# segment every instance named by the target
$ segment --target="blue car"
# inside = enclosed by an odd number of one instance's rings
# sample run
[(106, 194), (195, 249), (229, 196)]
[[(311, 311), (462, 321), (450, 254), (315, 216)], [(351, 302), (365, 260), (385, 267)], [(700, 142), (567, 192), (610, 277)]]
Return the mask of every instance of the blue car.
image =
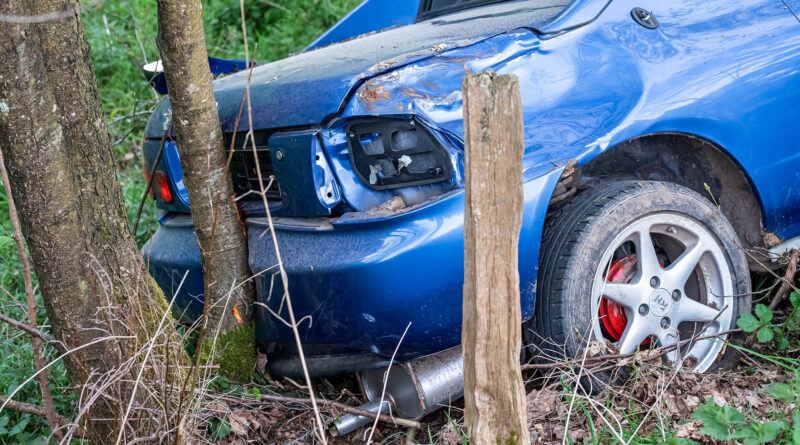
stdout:
[[(260, 302), (285, 316), (274, 252), (256, 175), (253, 148), (244, 139), (252, 123), (262, 177), (275, 177), (267, 193), (297, 318), (310, 317), (299, 329), (311, 375), (373, 370), (386, 366), (407, 326), (411, 324), (397, 352), (397, 363), (414, 363), (458, 347), (461, 337), (463, 269), (464, 145), (461, 86), (464, 74), (490, 70), (519, 77), (524, 117), (524, 213), (519, 245), (520, 293), (525, 341), (534, 356), (580, 354), (588, 339), (625, 354), (646, 347), (676, 345), (665, 357), (670, 362), (689, 359), (698, 373), (735, 365), (735, 351), (709, 336), (740, 343), (741, 337), (729, 334), (740, 314), (750, 311), (750, 269), (770, 266), (775, 257), (800, 241), (800, 0), (671, 0), (516, 0), (367, 0), (303, 53), (253, 69), (251, 85), (253, 117), (234, 126), (248, 76), (246, 71), (221, 77), (214, 84), (222, 128), (228, 141), (236, 137), (231, 175), (248, 231), (249, 260)], [(155, 173), (161, 226), (144, 248), (151, 272), (166, 293), (174, 292), (186, 272), (190, 272), (177, 301), (190, 319), (202, 310), (202, 270), (176, 147), (170, 139)], [(267, 353), (273, 375), (302, 375), (292, 331), (258, 307), (256, 341)], [(170, 105), (167, 99), (157, 107), (147, 127), (145, 149), (148, 164), (154, 162)]]

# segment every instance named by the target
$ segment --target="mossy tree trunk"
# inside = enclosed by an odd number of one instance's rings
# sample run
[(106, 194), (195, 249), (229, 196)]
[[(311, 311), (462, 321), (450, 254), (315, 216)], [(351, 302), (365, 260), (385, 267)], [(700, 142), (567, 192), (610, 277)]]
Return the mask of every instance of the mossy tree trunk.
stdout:
[(193, 221), (201, 250), (205, 284), (205, 300), (204, 315), (207, 319), (205, 330), (211, 335), (220, 332), (222, 342), (217, 341), (218, 348), (223, 353), (216, 360), (222, 367), (222, 372), (235, 379), (247, 379), (254, 370), (254, 338), (232, 332), (237, 331), (252, 332), (253, 304), (255, 293), (248, 262), (247, 243), (238, 217), (230, 176), (226, 174), (226, 152), (212, 86), (212, 75), (209, 68), (202, 17), (202, 5), (200, 0), (158, 0), (158, 32), (157, 43), (161, 54), (172, 107), (172, 120), (177, 138), (182, 167), (190, 201)]
[[(114, 443), (132, 393), (133, 357), (149, 337), (166, 311), (165, 299), (146, 271), (129, 228), (121, 190), (116, 174), (107, 126), (102, 109), (78, 3), (74, 0), (0, 0), (0, 14), (20, 19), (0, 21), (0, 136), (23, 230), (40, 284), (44, 304), (55, 337), (69, 349), (80, 348), (64, 359), (71, 380), (86, 397), (96, 390), (100, 380), (111, 382), (102, 396), (89, 406), (86, 429), (92, 443)], [(167, 427), (154, 422), (159, 403), (143, 396), (136, 398), (136, 409), (152, 410), (148, 416), (137, 410), (127, 421), (126, 437)], [(181, 343), (170, 326), (161, 334), (175, 344)], [(177, 352), (173, 364), (184, 356)]]

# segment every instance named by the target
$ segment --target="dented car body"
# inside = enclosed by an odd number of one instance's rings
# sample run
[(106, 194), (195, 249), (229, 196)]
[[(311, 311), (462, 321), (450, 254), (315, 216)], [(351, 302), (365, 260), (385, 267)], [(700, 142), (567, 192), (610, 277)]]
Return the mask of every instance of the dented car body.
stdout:
[[(407, 361), (460, 345), (463, 274), (464, 158), (461, 82), (466, 72), (512, 73), (520, 78), (526, 150), (523, 158), (524, 212), (519, 245), (519, 269), (523, 320), (534, 316), (542, 228), (550, 208), (585, 187), (609, 177), (671, 180), (716, 198), (746, 246), (765, 246), (764, 237), (787, 240), (800, 235), (799, 157), (800, 153), (800, 24), (796, 2), (776, 0), (730, 1), (522, 0), (492, 3), (417, 21), (419, 2), (408, 2), (404, 13), (388, 14), (380, 24), (393, 27), (254, 68), (251, 83), (253, 122), (243, 119), (234, 127), (248, 73), (232, 74), (214, 81), (222, 129), (228, 139), (237, 138), (231, 173), (247, 228), (251, 271), (256, 275), (258, 301), (285, 315), (280, 278), (273, 273), (277, 262), (255, 176), (252, 148), (243, 138), (252, 127), (263, 176), (275, 178), (267, 194), (297, 319), (308, 317), (298, 329), (313, 376), (385, 366), (410, 322), (396, 360)], [(159, 199), (161, 226), (144, 249), (151, 272), (166, 293), (173, 293), (189, 272), (175, 302), (190, 320), (202, 311), (202, 271), (175, 144), (169, 140), (161, 165), (172, 202)], [(296, 376), (300, 370), (292, 332), (259, 306), (256, 331), (258, 343), (269, 353), (272, 373)], [(148, 163), (153, 163), (164, 128), (169, 128), (169, 100), (160, 103), (146, 129), (145, 151)], [(653, 28), (631, 13), (639, 6), (656, 18)], [(329, 38), (348, 38), (346, 18)], [(379, 4), (402, 4), (372, 0), (359, 7), (380, 12)]]

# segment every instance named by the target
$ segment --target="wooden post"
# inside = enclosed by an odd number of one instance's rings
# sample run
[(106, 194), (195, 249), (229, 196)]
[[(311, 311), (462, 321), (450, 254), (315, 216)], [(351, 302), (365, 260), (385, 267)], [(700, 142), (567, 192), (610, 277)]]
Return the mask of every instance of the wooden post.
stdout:
[(522, 157), (524, 148), (521, 103), (518, 79), (513, 75), (498, 76), (491, 73), (467, 74), (463, 82), (464, 127), (466, 144), (466, 202), (464, 231), (465, 251), (465, 269), (462, 336), (464, 367), (465, 403), (467, 423), (470, 428), (470, 442), (476, 444), (530, 444), (530, 436), (527, 428), (525, 394), (520, 371), (521, 315), (517, 250), (522, 218)]

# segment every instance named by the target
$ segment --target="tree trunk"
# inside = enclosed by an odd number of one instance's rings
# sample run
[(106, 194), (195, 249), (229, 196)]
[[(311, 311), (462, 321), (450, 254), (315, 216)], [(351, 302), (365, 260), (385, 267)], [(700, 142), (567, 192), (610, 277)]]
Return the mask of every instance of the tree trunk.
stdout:
[[(45, 306), (55, 337), (70, 349), (81, 348), (65, 358), (70, 380), (82, 390), (82, 401), (101, 392), (105, 394), (88, 406), (88, 433), (93, 443), (115, 442), (132, 393), (134, 355), (149, 338), (167, 308), (163, 295), (145, 271), (135, 241), (130, 234), (121, 191), (116, 175), (107, 127), (101, 106), (84, 29), (76, 0), (5, 0), (0, 3), (0, 14), (20, 19), (0, 22), (0, 137), (24, 233), (39, 281)], [(125, 435), (164, 428), (163, 419), (155, 414), (161, 403), (139, 393), (134, 409), (153, 409), (130, 414)], [(168, 341), (162, 352), (181, 343), (169, 324), (162, 334)], [(102, 380), (108, 385), (104, 390), (98, 386)]]
[(201, 252), (205, 283), (205, 297), (204, 316), (209, 334), (214, 335), (219, 329), (220, 335), (217, 344), (223, 355), (215, 358), (224, 373), (237, 380), (247, 380), (255, 368), (254, 338), (252, 321), (254, 315), (253, 304), (255, 293), (248, 262), (247, 243), (238, 218), (231, 179), (226, 173), (226, 155), (213, 90), (205, 43), (201, 0), (158, 0), (158, 33), (157, 42), (163, 62), (172, 108), (172, 120), (177, 137), (180, 157), (190, 202), (193, 221)]
[(521, 321), (518, 264), (518, 243), (522, 217), (522, 158), (524, 146), (521, 105), (518, 80), (514, 75), (496, 76), (492, 72), (466, 76), (463, 83), (464, 122), (466, 146), (466, 206), (464, 231), (465, 243), (465, 271), (462, 338), (464, 362), (465, 408), (472, 444), (530, 444), (526, 418), (525, 393), (520, 371)]

